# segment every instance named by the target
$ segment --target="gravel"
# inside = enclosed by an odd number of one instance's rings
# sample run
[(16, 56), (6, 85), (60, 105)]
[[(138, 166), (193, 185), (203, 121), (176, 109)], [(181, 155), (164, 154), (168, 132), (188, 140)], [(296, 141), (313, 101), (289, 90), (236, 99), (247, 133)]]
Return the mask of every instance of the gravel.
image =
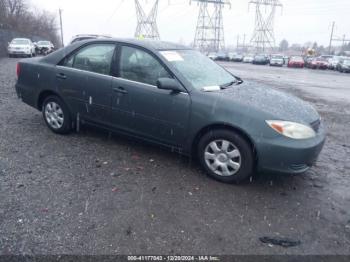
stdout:
[[(329, 131), (328, 140), (316, 166), (302, 176), (283, 176), (271, 174), (257, 174), (252, 181), (239, 186), (222, 184), (207, 178), (195, 163), (186, 158), (163, 149), (90, 127), (83, 127), (80, 132), (64, 136), (55, 135), (46, 127), (40, 113), (19, 101), (14, 91), (16, 59), (0, 58), (0, 254), (95, 254), (336, 254), (350, 254), (350, 193), (349, 189), (350, 119), (348, 92), (350, 88), (350, 77), (333, 72), (303, 70), (273, 69), (256, 66), (252, 77), (252, 65), (223, 64), (230, 70), (245, 78), (249, 78), (295, 94), (312, 103), (320, 112)], [(259, 239), (265, 236), (277, 239), (296, 239), (302, 244), (290, 248), (262, 243)], [(326, 96), (327, 92), (338, 94)], [(307, 79), (304, 85), (300, 78)], [(323, 92), (314, 92), (320, 88)]]

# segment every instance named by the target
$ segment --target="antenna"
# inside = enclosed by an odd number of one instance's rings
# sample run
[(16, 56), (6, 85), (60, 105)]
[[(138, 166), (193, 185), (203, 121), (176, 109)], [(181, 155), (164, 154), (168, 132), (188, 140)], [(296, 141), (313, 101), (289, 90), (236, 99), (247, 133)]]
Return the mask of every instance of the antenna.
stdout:
[(141, 5), (139, 0), (135, 0), (136, 13), (137, 17), (137, 26), (135, 34), (136, 39), (137, 38), (141, 38), (159, 40), (160, 38), (158, 29), (156, 21), (157, 17), (159, 0), (156, 0), (149, 14), (147, 16)]
[[(199, 8), (199, 12), (194, 43), (194, 47), (198, 49), (203, 52), (209, 52), (213, 51), (217, 52), (225, 47), (224, 38), (224, 34), (223, 19), (222, 10), (226, 4), (232, 7), (230, 1), (224, 0), (191, 0), (191, 2), (194, 1), (198, 2)], [(215, 9), (210, 13), (210, 4)]]
[[(256, 48), (257, 51), (264, 51), (268, 48), (275, 48), (274, 23), (275, 15), (277, 7), (283, 7), (279, 0), (250, 0), (249, 5), (254, 3), (256, 12), (255, 15), (255, 29), (251, 41), (252, 45)], [(265, 8), (265, 15), (263, 12), (262, 8)]]

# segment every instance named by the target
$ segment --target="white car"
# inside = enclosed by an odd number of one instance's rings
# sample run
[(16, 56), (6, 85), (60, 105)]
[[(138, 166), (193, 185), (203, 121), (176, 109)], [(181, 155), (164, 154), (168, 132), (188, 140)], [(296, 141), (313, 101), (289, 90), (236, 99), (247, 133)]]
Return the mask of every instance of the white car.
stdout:
[(39, 41), (36, 43), (37, 47), (37, 51), (41, 54), (48, 54), (52, 52), (53, 52), (54, 48), (54, 45), (49, 41)]
[(284, 63), (284, 59), (282, 55), (272, 55), (270, 61), (270, 66), (278, 66), (282, 67)]
[(9, 57), (20, 56), (24, 56), (31, 57), (35, 56), (36, 52), (35, 51), (35, 46), (31, 40), (26, 38), (16, 38), (12, 40), (8, 47), (8, 53)]
[(93, 39), (98, 39), (111, 38), (111, 36), (105, 35), (86, 34), (78, 34), (80, 35), (75, 35), (71, 40), (69, 44), (71, 44), (81, 41)]
[(206, 56), (212, 60), (215, 60), (213, 61), (217, 60), (218, 56), (217, 53), (213, 52), (211, 52)]
[(254, 59), (254, 56), (252, 55), (246, 55), (245, 57), (244, 55), (243, 62), (244, 63), (252, 63)]

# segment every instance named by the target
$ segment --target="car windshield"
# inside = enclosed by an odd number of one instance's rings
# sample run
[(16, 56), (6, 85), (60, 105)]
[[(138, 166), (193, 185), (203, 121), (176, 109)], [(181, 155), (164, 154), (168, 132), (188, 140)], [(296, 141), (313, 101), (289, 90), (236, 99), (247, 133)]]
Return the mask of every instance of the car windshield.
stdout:
[(13, 40), (11, 44), (20, 45), (28, 45), (29, 44), (29, 40), (21, 39), (17, 39)]
[(50, 42), (46, 41), (39, 41), (38, 44), (41, 45), (50, 45)]
[(350, 59), (346, 59), (348, 60), (344, 60), (343, 64), (348, 65), (350, 65)]
[(199, 89), (206, 87), (213, 86), (218, 86), (227, 85), (228, 83), (235, 82), (236, 78), (229, 73), (224, 69), (210, 59), (203, 55), (199, 51), (191, 50), (178, 50), (174, 51), (167, 51), (161, 52), (162, 55), (190, 82), (194, 88)]
[(265, 56), (261, 55), (259, 55), (254, 58), (258, 59), (265, 59)]
[(278, 55), (274, 55), (273, 57), (272, 55), (272, 59), (283, 59), (283, 56)]

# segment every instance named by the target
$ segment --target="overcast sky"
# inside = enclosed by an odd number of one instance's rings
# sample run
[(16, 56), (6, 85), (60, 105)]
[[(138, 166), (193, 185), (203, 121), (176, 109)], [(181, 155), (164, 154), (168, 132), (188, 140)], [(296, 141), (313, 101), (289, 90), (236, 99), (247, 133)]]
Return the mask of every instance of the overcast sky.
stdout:
[[(284, 37), (291, 43), (304, 43), (308, 41), (316, 41), (321, 44), (328, 46), (332, 21), (336, 21), (335, 35), (341, 38), (345, 33), (350, 39), (350, 0), (280, 0), (284, 7), (276, 13), (275, 30), (276, 42), (279, 43)], [(58, 13), (59, 8), (63, 8), (63, 22), (65, 43), (69, 42), (73, 35), (87, 33), (107, 34), (118, 37), (133, 37), (136, 26), (136, 18), (134, 0), (100, 0), (96, 1), (78, 0), (29, 0), (39, 8)], [(158, 27), (162, 40), (181, 42), (188, 44), (193, 41), (199, 8), (195, 2), (190, 5), (190, 0), (160, 0), (158, 19)], [(224, 15), (225, 41), (227, 46), (236, 44), (238, 34), (242, 42), (244, 33), (249, 42), (254, 28), (254, 21), (255, 15), (254, 8), (251, 4), (248, 12), (248, 0), (231, 0), (232, 8), (225, 8)], [(149, 10), (154, 0), (142, 0), (145, 10)]]

